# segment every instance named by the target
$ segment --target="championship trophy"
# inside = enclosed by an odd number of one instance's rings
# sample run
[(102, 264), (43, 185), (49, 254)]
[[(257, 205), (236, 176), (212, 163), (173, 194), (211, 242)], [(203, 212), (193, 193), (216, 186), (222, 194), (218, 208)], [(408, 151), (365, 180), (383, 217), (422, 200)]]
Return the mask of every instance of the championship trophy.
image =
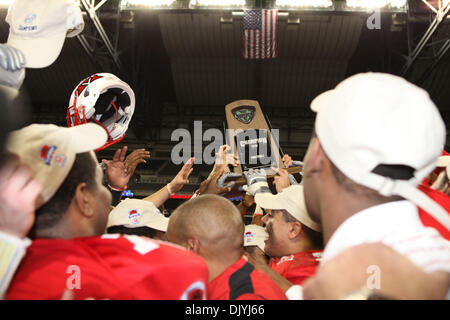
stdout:
[[(233, 167), (233, 174), (224, 175), (224, 179), (219, 179), (220, 187), (234, 181), (234, 190), (247, 183), (242, 173), (250, 169), (265, 169), (269, 183), (277, 173), (270, 167), (279, 168), (284, 168), (282, 160), (282, 152), (279, 143), (278, 134), (269, 126), (267, 118), (264, 115), (257, 100), (237, 100), (226, 105), (225, 110), (227, 127), (226, 134), (227, 143), (238, 158), (238, 166)], [(291, 174), (300, 173), (302, 170), (302, 166), (292, 166), (285, 169)]]

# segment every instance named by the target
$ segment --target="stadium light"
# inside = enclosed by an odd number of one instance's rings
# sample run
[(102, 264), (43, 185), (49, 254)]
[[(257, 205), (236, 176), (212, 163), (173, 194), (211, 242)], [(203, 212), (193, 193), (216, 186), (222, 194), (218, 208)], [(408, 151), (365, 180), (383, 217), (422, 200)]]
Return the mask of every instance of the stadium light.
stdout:
[(169, 7), (177, 0), (122, 0), (121, 2), (121, 6), (125, 7), (126, 6), (137, 6), (158, 7)]
[(215, 7), (219, 7), (217, 6), (224, 7), (239, 7), (247, 5), (245, 0), (191, 0), (191, 4), (195, 6), (201, 6), (208, 7), (206, 6)]
[(397, 8), (402, 8), (406, 6), (407, 2), (407, 0), (392, 0), (391, 2), (391, 6)]
[(382, 8), (388, 6), (396, 8), (402, 8), (406, 6), (407, 0), (347, 0), (346, 3), (348, 7), (361, 8)]
[(0, 0), (0, 7), (8, 7), (13, 1), (14, 0)]
[(276, 0), (276, 6), (279, 7), (320, 7), (325, 8), (332, 7), (333, 4), (331, 0)]

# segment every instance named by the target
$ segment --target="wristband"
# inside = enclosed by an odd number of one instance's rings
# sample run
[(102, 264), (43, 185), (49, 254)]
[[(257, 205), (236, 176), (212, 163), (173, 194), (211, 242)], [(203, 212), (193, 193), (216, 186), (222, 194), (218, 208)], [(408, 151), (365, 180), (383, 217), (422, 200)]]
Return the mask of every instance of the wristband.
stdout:
[(299, 285), (294, 285), (287, 289), (285, 293), (286, 297), (290, 300), (303, 300), (303, 287)]
[(3, 296), (7, 289), (12, 279), (15, 272), (26, 252), (26, 248), (32, 243), (28, 238), (22, 239), (12, 235), (0, 231), (0, 266), (2, 266), (0, 269), (0, 299), (4, 298)]
[(123, 189), (112, 187), (109, 183), (108, 186), (111, 190), (115, 191), (119, 191), (122, 192), (127, 189), (127, 187), (126, 185)]
[(15, 246), (15, 247), (19, 247), (25, 249), (31, 245), (31, 240), (28, 238), (20, 238), (11, 234), (1, 231), (0, 232), (0, 241), (4, 241), (9, 243)]
[(171, 186), (170, 188), (170, 183), (166, 185), (168, 191), (170, 196), (174, 195), (176, 193), (172, 193)]
[(193, 199), (199, 196), (201, 194), (197, 193), (194, 193), (191, 198), (192, 199)]

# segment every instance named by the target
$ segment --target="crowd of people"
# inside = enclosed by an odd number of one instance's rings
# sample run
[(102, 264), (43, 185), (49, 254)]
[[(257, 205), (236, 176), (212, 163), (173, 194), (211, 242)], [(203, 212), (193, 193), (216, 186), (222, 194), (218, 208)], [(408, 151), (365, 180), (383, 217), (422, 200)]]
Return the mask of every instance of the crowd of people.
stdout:
[[(0, 144), (2, 155), (0, 166), (0, 297), (4, 299), (63, 299), (278, 300), (327, 299), (450, 299), (450, 155), (445, 152), (446, 128), (438, 110), (426, 91), (397, 76), (379, 73), (358, 74), (345, 79), (333, 89), (321, 94), (311, 102), (311, 110), (317, 114), (305, 158), (295, 161), (302, 166), (301, 176), (293, 177), (286, 170), (294, 161), (285, 154), (274, 181), (276, 192), (272, 193), (265, 169), (250, 169), (244, 173), (246, 184), (241, 190), (242, 202), (236, 205), (227, 198), (232, 187), (218, 184), (219, 179), (239, 162), (227, 145), (221, 146), (216, 155), (216, 162), (209, 176), (201, 183), (191, 199), (185, 201), (166, 218), (158, 209), (174, 194), (190, 183), (189, 178), (194, 169), (194, 157), (187, 160), (178, 173), (166, 186), (142, 199), (122, 199), (122, 194), (139, 164), (151, 161), (150, 152), (140, 148), (128, 154), (128, 147), (119, 148), (111, 161), (97, 159), (96, 152), (122, 140), (135, 108), (133, 89), (113, 74), (99, 73), (82, 80), (72, 93), (67, 114), (68, 128), (50, 124), (33, 124), (17, 128), (2, 125)], [(13, 98), (6, 94), (0, 94), (7, 124)], [(255, 206), (251, 223), (246, 225), (242, 215)], [(4, 62), (3, 72), (18, 72)]]

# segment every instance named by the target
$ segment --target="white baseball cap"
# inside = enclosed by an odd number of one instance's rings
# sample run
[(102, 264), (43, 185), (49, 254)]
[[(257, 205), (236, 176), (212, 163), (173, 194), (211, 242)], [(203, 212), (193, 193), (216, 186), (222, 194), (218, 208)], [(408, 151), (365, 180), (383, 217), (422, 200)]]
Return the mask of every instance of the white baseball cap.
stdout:
[(244, 247), (252, 246), (256, 246), (264, 252), (265, 248), (265, 242), (264, 242), (268, 237), (268, 235), (264, 227), (252, 224), (245, 226), (244, 239)]
[(100, 126), (96, 124), (90, 123), (71, 128), (60, 127), (52, 124), (33, 124), (19, 130), (11, 132), (8, 138), (7, 145), (7, 150), (12, 153), (19, 155), (24, 163), (29, 164), (34, 171), (34, 177), (41, 182), (43, 189), (41, 193), (42, 204), (47, 202), (57, 191), (69, 173), (75, 160), (77, 154), (92, 151), (103, 145), (107, 139), (107, 135), (104, 129)]
[(142, 227), (149, 227), (166, 233), (169, 220), (156, 207), (153, 203), (145, 200), (137, 199), (125, 199), (118, 204), (110, 213), (108, 219), (107, 228), (114, 226), (123, 226), (131, 228)]
[(301, 223), (311, 229), (316, 231), (321, 232), (321, 225), (311, 220), (307, 210), (304, 198), (304, 192), (303, 185), (293, 185), (284, 189), (279, 193), (275, 195), (270, 193), (257, 193), (255, 196), (255, 201), (261, 208), (275, 210), (285, 210)]
[[(412, 202), (429, 213), (446, 227), (450, 229), (450, 219), (446, 210), (417, 189), (417, 185), (435, 168), (437, 159), (441, 154), (446, 137), (446, 128), (438, 110), (426, 91), (397, 76), (380, 73), (366, 73), (353, 76), (341, 82), (335, 89), (322, 93), (311, 102), (311, 109), (317, 113), (315, 124), (316, 134), (326, 154), (341, 172), (357, 183), (378, 191), (383, 196), (398, 195)], [(382, 176), (373, 172), (378, 165), (401, 165), (410, 167), (414, 170), (413, 175), (409, 180), (400, 180)]]
[(22, 51), (26, 59), (26, 67), (31, 68), (43, 68), (52, 64), (60, 54), (64, 41), (66, 37), (73, 37), (81, 33), (84, 27), (84, 20), (78, 3), (73, 0), (16, 0), (9, 6), (6, 21), (10, 26), (10, 30), (7, 44)]

